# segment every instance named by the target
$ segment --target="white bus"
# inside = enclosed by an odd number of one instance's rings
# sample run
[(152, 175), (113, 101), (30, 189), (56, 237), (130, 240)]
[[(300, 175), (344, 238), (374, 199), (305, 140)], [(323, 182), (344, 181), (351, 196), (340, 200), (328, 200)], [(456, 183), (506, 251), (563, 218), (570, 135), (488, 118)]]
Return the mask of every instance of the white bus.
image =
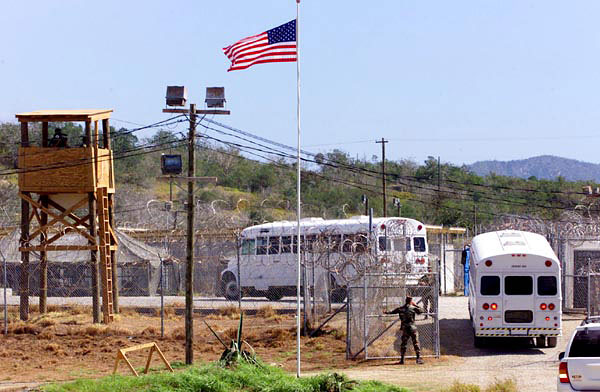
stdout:
[[(221, 273), (221, 293), (228, 299), (238, 299), (240, 293), (244, 296), (264, 296), (271, 300), (279, 300), (285, 295), (296, 295), (297, 273), (297, 221), (280, 221), (248, 227), (242, 231), (239, 261), (237, 256), (230, 258), (227, 267)], [(345, 298), (348, 279), (356, 275), (355, 265), (351, 262), (364, 255), (369, 241), (369, 218), (365, 216), (357, 216), (349, 219), (325, 220), (321, 218), (307, 218), (301, 220), (301, 241), (305, 260), (313, 260), (312, 278), (328, 279), (330, 301), (339, 302)], [(398, 272), (409, 272), (421, 275), (428, 272), (428, 251), (425, 226), (421, 222), (407, 218), (372, 218), (371, 237), (378, 245), (370, 247), (375, 254), (375, 262), (388, 268), (394, 268)], [(238, 276), (241, 276), (241, 287), (238, 287)]]
[(561, 301), (560, 262), (544, 236), (522, 231), (506, 230), (481, 234), (473, 238), (471, 249), (469, 285), (469, 309), (474, 332), (474, 343), (477, 348), (484, 345), (487, 340), (494, 337), (527, 337), (534, 338), (537, 347), (556, 347), (557, 337), (561, 335)]

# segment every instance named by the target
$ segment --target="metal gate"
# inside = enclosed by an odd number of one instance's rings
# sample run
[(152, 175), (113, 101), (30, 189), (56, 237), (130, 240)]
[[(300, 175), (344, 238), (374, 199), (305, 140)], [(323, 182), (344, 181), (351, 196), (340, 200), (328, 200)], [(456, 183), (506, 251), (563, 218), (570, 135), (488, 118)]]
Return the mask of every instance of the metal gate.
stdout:
[[(417, 317), (416, 323), (420, 342), (422, 356), (439, 357), (440, 351), (438, 308), (438, 273), (431, 273), (419, 275), (408, 273), (366, 273), (360, 286), (351, 287), (348, 292), (347, 335), (347, 358), (352, 359), (360, 358), (365, 359), (391, 359), (400, 357), (401, 332), (399, 319), (397, 315), (385, 315), (384, 311), (390, 311), (404, 304), (406, 295), (412, 296), (415, 303), (426, 311)], [(407, 359), (415, 356), (412, 342), (408, 342), (406, 354)]]

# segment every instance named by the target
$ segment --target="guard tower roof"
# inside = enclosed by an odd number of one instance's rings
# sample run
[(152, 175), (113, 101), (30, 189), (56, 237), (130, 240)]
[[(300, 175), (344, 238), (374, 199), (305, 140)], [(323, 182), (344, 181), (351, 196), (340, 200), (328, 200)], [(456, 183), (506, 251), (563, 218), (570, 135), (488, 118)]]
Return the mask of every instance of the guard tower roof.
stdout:
[(59, 110), (43, 110), (21, 113), (16, 114), (16, 118), (21, 122), (59, 122), (82, 121), (94, 121), (108, 119), (113, 110), (111, 109), (63, 109)]

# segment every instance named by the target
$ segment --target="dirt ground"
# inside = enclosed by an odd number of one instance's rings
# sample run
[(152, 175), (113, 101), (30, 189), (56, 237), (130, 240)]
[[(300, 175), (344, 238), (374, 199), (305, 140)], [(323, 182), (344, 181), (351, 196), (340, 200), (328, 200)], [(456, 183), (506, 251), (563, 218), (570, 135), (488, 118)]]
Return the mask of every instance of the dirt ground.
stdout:
[(463, 383), (476, 384), (483, 387), (492, 383), (497, 379), (514, 378), (520, 392), (542, 392), (555, 391), (558, 371), (558, 354), (565, 349), (573, 331), (581, 322), (582, 316), (574, 315), (563, 315), (563, 335), (559, 339), (557, 347), (539, 349), (532, 346), (527, 339), (523, 340), (514, 338), (497, 340), (485, 348), (478, 349), (473, 346), (472, 333), (468, 314), (467, 297), (442, 297), (440, 303), (441, 359), (426, 359), (426, 365), (420, 366), (409, 360), (407, 365), (401, 366), (393, 362), (369, 362), (362, 364), (360, 368), (344, 369), (343, 372), (352, 378), (361, 380), (374, 379), (408, 387), (417, 392), (436, 392), (452, 384), (455, 379)]
[[(111, 374), (118, 349), (138, 344), (156, 341), (169, 361), (177, 363), (185, 360), (183, 316), (175, 314), (174, 309), (167, 309), (164, 339), (160, 334), (160, 318), (156, 316), (141, 315), (131, 310), (126, 310), (117, 316), (117, 320), (108, 326), (93, 324), (87, 308), (75, 308), (68, 310), (55, 310), (44, 316), (33, 313), (30, 321), (26, 323), (15, 321), (9, 323), (9, 334), (5, 337), (0, 334), (0, 389), (22, 382), (41, 382), (70, 380), (83, 377), (99, 377)], [(290, 370), (295, 369), (296, 357), (295, 319), (288, 315), (279, 315), (269, 306), (259, 309), (257, 315), (244, 317), (243, 338), (264, 362), (277, 365)], [(204, 324), (208, 323), (227, 344), (236, 336), (239, 318), (236, 307), (221, 309), (220, 314), (194, 318), (194, 343), (195, 363), (216, 361), (223, 351), (223, 347)], [(345, 332), (341, 329), (330, 328), (322, 335), (314, 339), (302, 338), (303, 365), (307, 371), (315, 371), (332, 367), (332, 363), (344, 362), (345, 348)], [(147, 351), (128, 354), (135, 367), (144, 367)], [(151, 366), (160, 369), (162, 364), (155, 355)], [(126, 364), (120, 363), (119, 373), (127, 374)], [(12, 312), (10, 318), (16, 320), (18, 314)]]
[[(456, 380), (485, 386), (498, 378), (515, 378), (521, 392), (555, 391), (558, 353), (563, 350), (572, 331), (579, 322), (579, 318), (567, 316), (564, 322), (564, 334), (556, 348), (539, 349), (528, 346), (526, 342), (512, 340), (503, 341), (484, 349), (474, 349), (467, 310), (466, 297), (447, 297), (440, 300), (441, 359), (428, 358), (425, 365), (419, 367), (411, 361), (403, 367), (392, 361), (346, 361), (345, 356), (345, 314), (341, 314), (329, 325), (324, 334), (315, 338), (302, 338), (302, 373), (307, 374), (336, 370), (356, 379), (374, 379), (412, 388), (415, 391), (439, 391)], [(170, 362), (183, 362), (185, 357), (183, 318), (168, 307), (165, 323), (165, 338), (160, 337), (160, 318), (127, 310), (118, 316), (116, 321), (108, 326), (92, 324), (88, 307), (55, 310), (44, 316), (34, 313), (29, 323), (14, 321), (10, 323), (8, 337), (0, 336), (0, 390), (21, 389), (22, 383), (57, 381), (99, 377), (111, 374), (118, 349), (155, 340)], [(249, 343), (264, 362), (281, 366), (288, 371), (295, 371), (296, 364), (295, 327), (293, 315), (277, 315), (272, 308), (265, 306), (255, 315), (245, 317), (243, 338)], [(194, 350), (196, 363), (218, 360), (223, 348), (205, 325), (204, 320), (227, 342), (235, 336), (239, 319), (236, 307), (221, 309), (220, 314), (194, 318)], [(128, 353), (135, 367), (144, 367), (147, 352)], [(159, 369), (163, 366), (155, 356), (152, 363), (153, 368)], [(118, 373), (127, 374), (126, 366), (121, 362)], [(11, 319), (17, 320), (17, 314), (12, 312)]]

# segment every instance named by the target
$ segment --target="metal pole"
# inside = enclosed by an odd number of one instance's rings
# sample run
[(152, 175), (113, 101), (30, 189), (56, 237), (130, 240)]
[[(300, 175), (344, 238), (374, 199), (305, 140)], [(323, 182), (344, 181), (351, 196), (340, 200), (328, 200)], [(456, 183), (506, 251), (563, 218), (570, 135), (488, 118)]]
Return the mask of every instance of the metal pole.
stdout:
[(300, 156), (301, 140), (300, 103), (300, 46), (299, 35), (300, 0), (296, 0), (297, 6), (296, 31), (297, 57), (297, 312), (296, 319), (297, 360), (297, 377), (300, 377), (301, 373), (300, 329), (300, 324), (301, 308), (300, 304), (301, 262), (301, 235), (300, 231), (301, 209), (301, 163)]
[(588, 317), (592, 316), (591, 311), (591, 260), (592, 259), (588, 258), (587, 279), (587, 317)]
[(164, 289), (163, 264), (163, 260), (159, 253), (160, 267), (160, 287), (161, 293), (160, 297), (161, 315), (161, 338), (164, 338)]
[(236, 239), (237, 257), (237, 272), (238, 294), (238, 307), (241, 314), (241, 300), (242, 294), (241, 283), (241, 279), (240, 258), (240, 248), (241, 244), (239, 235)]
[(186, 304), (185, 327), (186, 336), (185, 337), (185, 360), (188, 365), (193, 364), (193, 274), (194, 252), (194, 212), (195, 208), (194, 197), (194, 185), (193, 178), (195, 174), (195, 164), (194, 160), (195, 156), (195, 146), (196, 108), (195, 104), (190, 104), (190, 123), (188, 139), (188, 187), (187, 210), (187, 240), (186, 273)]
[(7, 333), (8, 333), (7, 328), (8, 319), (7, 314), (7, 264), (6, 259), (1, 250), (0, 251), (0, 256), (2, 256), (3, 262), (3, 278), (4, 284), (3, 282), (4, 287), (3, 291), (4, 299), (4, 333), (6, 337)]
[[(366, 264), (363, 270), (363, 297), (364, 301), (363, 312), (363, 324), (364, 326), (363, 331), (364, 345), (365, 359), (369, 358), (368, 357), (368, 334), (367, 327), (368, 329), (367, 320), (367, 306), (368, 294), (367, 289), (368, 289), (367, 285), (367, 281)], [(372, 237), (372, 226), (373, 210), (372, 207), (369, 211), (369, 241), (373, 244)]]

